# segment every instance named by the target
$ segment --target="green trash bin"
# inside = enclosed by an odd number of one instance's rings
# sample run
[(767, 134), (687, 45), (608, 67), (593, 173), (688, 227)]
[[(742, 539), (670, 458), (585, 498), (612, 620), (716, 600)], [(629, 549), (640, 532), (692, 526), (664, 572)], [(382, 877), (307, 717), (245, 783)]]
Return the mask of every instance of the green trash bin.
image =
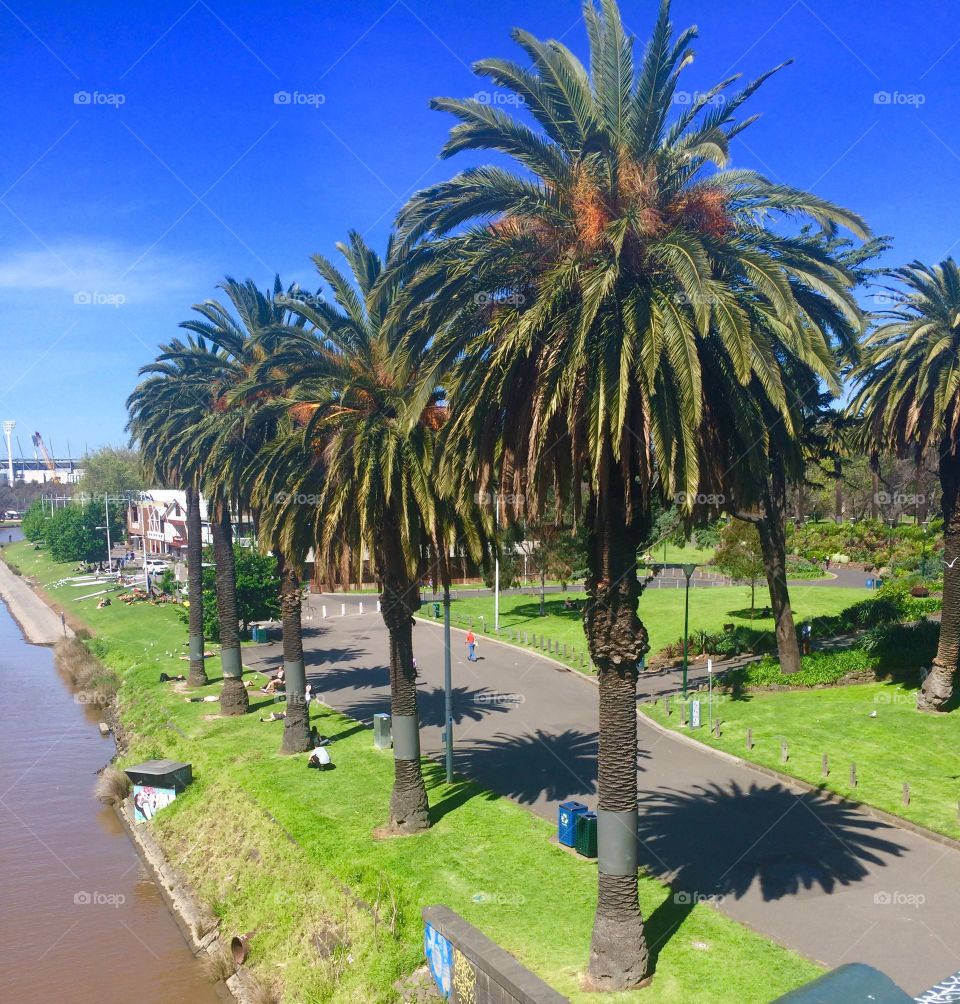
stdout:
[(597, 858), (597, 814), (592, 812), (578, 814), (576, 821), (575, 849), (580, 855), (589, 858)]

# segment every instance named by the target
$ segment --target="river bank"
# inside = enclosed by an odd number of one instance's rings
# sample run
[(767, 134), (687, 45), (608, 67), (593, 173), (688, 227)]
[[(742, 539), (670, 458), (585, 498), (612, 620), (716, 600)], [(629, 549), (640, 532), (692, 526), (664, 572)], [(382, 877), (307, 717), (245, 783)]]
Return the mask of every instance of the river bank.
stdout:
[[(5, 999), (31, 1004), (61, 999), (80, 1004), (125, 1004), (134, 1000), (148, 1004), (215, 1004), (220, 998), (186, 944), (159, 891), (113, 810), (98, 804), (92, 796), (97, 772), (116, 752), (112, 738), (99, 735), (99, 710), (76, 700), (56, 670), (50, 649), (28, 644), (6, 606), (0, 602), (0, 685), (5, 693), (4, 728), (0, 737), (0, 886), (3, 890), (3, 909), (0, 913), (0, 980)], [(22, 622), (30, 619), (26, 609), (18, 610)], [(0, 573), (11, 574), (1, 562)]]
[[(306, 771), (304, 758), (279, 755), (281, 725), (259, 721), (276, 703), (252, 689), (250, 715), (221, 720), (214, 705), (186, 703), (185, 694), (158, 682), (159, 672), (182, 672), (185, 631), (174, 607), (118, 604), (98, 610), (94, 601), (77, 602), (75, 617), (97, 635), (88, 645), (122, 680), (117, 707), (131, 746), (120, 765), (158, 756), (192, 762), (195, 782), (148, 825), (166, 855), (218, 917), (224, 936), (253, 932), (248, 963), (276, 1000), (338, 1000), (391, 1001), (414, 999), (423, 962), (421, 907), (436, 902), (450, 906), (573, 1001), (596, 1001), (579, 984), (588, 955), (596, 882), (595, 863), (568, 855), (550, 842), (553, 825), (465, 780), (447, 785), (437, 764), (423, 763), (434, 825), (424, 834), (404, 840), (377, 840), (373, 832), (385, 819), (393, 771), (390, 751), (375, 751), (369, 726), (315, 704), (311, 720), (331, 741), (333, 772)], [(668, 888), (643, 875), (639, 893), (657, 955), (654, 988), (616, 996), (617, 1001), (762, 1003), (813, 978), (819, 968), (704, 906), (678, 903)], [(41, 553), (16, 544), (11, 556), (58, 599), (54, 582), (64, 574)], [(217, 694), (218, 679), (196, 694)], [(328, 652), (329, 671), (336, 672), (337, 652)], [(311, 624), (308, 630), (321, 637), (325, 628)]]

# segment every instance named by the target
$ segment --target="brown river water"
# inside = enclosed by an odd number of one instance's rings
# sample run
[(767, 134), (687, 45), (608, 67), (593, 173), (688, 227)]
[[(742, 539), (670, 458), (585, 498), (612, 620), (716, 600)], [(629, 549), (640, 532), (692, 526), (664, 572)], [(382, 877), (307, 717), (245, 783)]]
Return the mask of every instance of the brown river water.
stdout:
[[(113, 739), (99, 736), (97, 711), (78, 704), (55, 669), (50, 649), (27, 644), (5, 605), (0, 600), (0, 687), (3, 697), (0, 719), (0, 999), (21, 1004), (95, 1004), (211, 1004), (221, 1000), (213, 986), (207, 982), (144, 865), (111, 808), (103, 807), (91, 796), (97, 772), (115, 753)], [(6, 542), (8, 530), (0, 530), (0, 541)]]

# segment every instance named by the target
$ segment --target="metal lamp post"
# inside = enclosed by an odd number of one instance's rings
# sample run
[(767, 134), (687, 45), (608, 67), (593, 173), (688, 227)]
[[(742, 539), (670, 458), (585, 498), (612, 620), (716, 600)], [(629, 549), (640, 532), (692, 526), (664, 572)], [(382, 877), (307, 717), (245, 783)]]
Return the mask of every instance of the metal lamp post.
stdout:
[(689, 600), (690, 580), (698, 565), (692, 564), (684, 564), (682, 568), (686, 578), (685, 595), (685, 608), (683, 650), (682, 687), (682, 693), (685, 701), (687, 695), (688, 649), (689, 615)]
[(448, 582), (444, 582), (443, 587), (444, 647), (444, 683), (445, 705), (445, 756), (446, 778), (448, 784), (453, 784), (453, 700), (452, 689), (450, 607), (450, 590)]
[[(499, 552), (500, 542), (498, 538), (496, 542), (495, 561), (495, 572), (494, 595), (495, 602), (494, 609), (494, 626), (495, 634), (499, 633), (500, 620), (499, 616), (500, 610), (500, 585)], [(493, 498), (495, 510), (495, 527), (499, 531), (499, 502), (497, 489), (494, 489)], [(499, 538), (498, 532), (496, 535)]]

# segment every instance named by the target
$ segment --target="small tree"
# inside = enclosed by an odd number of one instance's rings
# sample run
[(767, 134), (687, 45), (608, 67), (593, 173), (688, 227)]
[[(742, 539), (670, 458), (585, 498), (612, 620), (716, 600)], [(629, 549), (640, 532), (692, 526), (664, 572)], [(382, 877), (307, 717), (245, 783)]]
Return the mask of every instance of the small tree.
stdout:
[(84, 473), (78, 489), (84, 494), (92, 496), (121, 496), (130, 492), (142, 490), (147, 487), (143, 472), (141, 458), (139, 452), (128, 448), (108, 446), (94, 452), (85, 455), (82, 461)]
[(46, 529), (49, 518), (44, 502), (38, 498), (29, 506), (24, 515), (21, 528), (26, 539), (34, 543), (44, 543), (46, 534)]
[[(84, 506), (73, 504), (58, 510), (43, 525), (43, 537), (52, 559), (59, 562), (78, 561), (107, 561), (107, 540), (104, 521), (105, 516), (103, 506), (93, 503)], [(122, 541), (124, 529), (122, 512), (116, 509), (110, 513), (110, 535), (112, 541)]]
[(720, 540), (715, 553), (714, 563), (721, 572), (735, 581), (749, 583), (751, 588), (751, 621), (754, 617), (755, 603), (755, 589), (758, 580), (764, 577), (763, 555), (757, 526), (734, 518), (721, 531)]
[[(234, 545), (238, 618), (244, 634), (248, 634), (250, 624), (255, 621), (277, 619), (280, 614), (279, 587), (280, 581), (275, 556), (260, 554), (256, 549)], [(216, 640), (219, 636), (219, 616), (216, 593), (216, 571), (214, 567), (205, 567), (203, 571), (204, 635), (209, 640)], [(213, 564), (213, 553), (206, 553), (203, 562)]]

